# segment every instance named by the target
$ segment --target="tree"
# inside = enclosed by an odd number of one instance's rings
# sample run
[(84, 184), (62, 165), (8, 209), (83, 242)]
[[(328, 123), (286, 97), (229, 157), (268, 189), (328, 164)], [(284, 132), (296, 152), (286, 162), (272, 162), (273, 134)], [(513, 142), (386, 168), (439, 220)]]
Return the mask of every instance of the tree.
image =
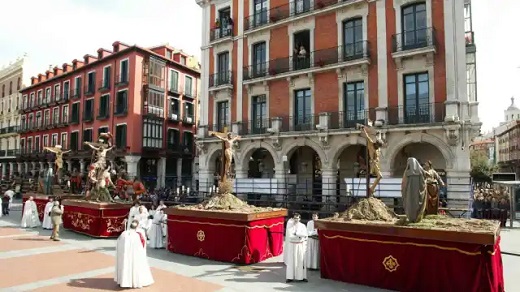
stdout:
[(470, 156), (471, 170), (470, 174), (474, 181), (479, 182), (492, 182), (492, 175), (496, 170), (496, 166), (490, 163), (485, 151), (471, 151)]

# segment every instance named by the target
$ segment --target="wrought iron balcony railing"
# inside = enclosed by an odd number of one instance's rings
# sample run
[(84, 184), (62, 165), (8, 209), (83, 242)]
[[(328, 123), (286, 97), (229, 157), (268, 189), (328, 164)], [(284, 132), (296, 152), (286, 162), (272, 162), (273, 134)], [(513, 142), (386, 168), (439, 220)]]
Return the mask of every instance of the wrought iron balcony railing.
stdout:
[(418, 124), (439, 123), (444, 121), (445, 115), (445, 105), (442, 101), (438, 103), (429, 103), (409, 105), (410, 106), (405, 105), (393, 107), (388, 107), (388, 125), (409, 124)]
[(356, 128), (356, 124), (366, 124), (367, 118), (373, 121), (376, 119), (374, 107), (369, 109), (350, 110), (338, 112), (334, 112), (330, 113), (330, 119), (328, 127), (330, 129), (351, 129)]
[(418, 29), (406, 31), (392, 36), (392, 52), (400, 52), (410, 50), (430, 47), (434, 47), (436, 44), (436, 36), (434, 28), (421, 28), (423, 29)]
[(314, 51), (304, 55), (299, 55), (275, 59), (264, 62), (258, 62), (252, 65), (244, 67), (244, 80), (248, 80), (268, 76), (272, 76), (289, 72), (321, 67), (338, 64), (344, 62), (352, 61), (362, 59), (367, 59), (370, 57), (369, 50), (369, 41), (356, 41), (358, 42), (343, 45), (343, 46), (329, 48)]
[[(244, 18), (244, 30), (247, 31), (278, 22), (287, 19), (295, 17), (321, 9), (337, 4), (338, 4), (338, 0), (294, 0), (286, 4), (257, 12)], [(341, 2), (347, 2), (353, 0), (345, 0)]]
[(214, 74), (210, 75), (209, 82), (209, 87), (216, 87), (224, 85), (232, 85), (232, 78), (233, 72), (231, 71), (225, 71), (221, 72), (218, 72)]
[(123, 73), (125, 74), (120, 74), (116, 76), (115, 82), (116, 86), (123, 86), (128, 84), (129, 82), (129, 77), (128, 73)]
[(231, 125), (227, 123), (216, 123), (218, 124), (209, 125), (208, 127), (208, 131), (220, 132), (224, 132), (226, 130), (227, 132), (231, 132)]
[(101, 91), (106, 91), (110, 89), (110, 79), (101, 79), (99, 82), (100, 86), (98, 90)]
[(230, 28), (223, 28), (217, 27), (219, 28), (215, 28), (211, 29), (210, 34), (210, 41), (212, 42), (217, 40), (222, 39), (229, 37), (233, 37), (233, 31), (232, 27)]
[(85, 95), (93, 95), (95, 92), (95, 83), (91, 83), (93, 84), (87, 85), (84, 87), (84, 91)]
[(267, 130), (270, 126), (270, 119), (266, 118), (259, 118), (251, 120), (247, 121), (243, 121), (240, 125), (239, 130), (239, 135), (251, 135), (266, 134)]
[(319, 115), (303, 115), (301, 116), (289, 116), (281, 117), (281, 125), (280, 132), (305, 131), (311, 131), (316, 130), (316, 127), (319, 123)]

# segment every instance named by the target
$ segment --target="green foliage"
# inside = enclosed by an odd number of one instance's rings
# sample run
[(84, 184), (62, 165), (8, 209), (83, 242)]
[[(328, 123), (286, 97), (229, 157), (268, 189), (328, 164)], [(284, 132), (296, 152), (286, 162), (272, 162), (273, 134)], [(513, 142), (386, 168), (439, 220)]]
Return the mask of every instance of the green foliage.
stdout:
[(491, 182), (492, 175), (497, 169), (496, 165), (490, 164), (488, 157), (484, 151), (472, 151), (470, 154), (471, 170), (470, 174), (474, 181), (479, 182)]

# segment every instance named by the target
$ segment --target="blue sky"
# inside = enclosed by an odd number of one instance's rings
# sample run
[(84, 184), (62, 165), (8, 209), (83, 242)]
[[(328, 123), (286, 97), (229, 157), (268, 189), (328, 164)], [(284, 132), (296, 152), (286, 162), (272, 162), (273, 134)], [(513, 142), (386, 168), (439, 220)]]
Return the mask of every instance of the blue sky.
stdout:
[[(201, 31), (201, 10), (194, 0), (18, 0), (14, 1), (3, 1), (0, 22), (0, 65), (6, 64), (27, 52), (31, 61), (26, 77), (44, 72), (51, 65), (59, 65), (77, 58), (82, 58), (86, 53), (95, 54), (98, 48), (103, 47), (111, 50), (111, 44), (117, 40), (130, 44), (149, 46), (166, 43), (200, 57)], [(511, 96), (517, 96), (517, 103), (520, 107), (520, 54), (518, 50), (520, 42), (515, 29), (520, 27), (520, 0), (473, 0), (473, 11), (475, 38), (477, 46), (478, 86), (478, 96), (480, 103), (479, 115), (484, 123), (484, 132), (503, 120), (503, 110), (509, 105)]]

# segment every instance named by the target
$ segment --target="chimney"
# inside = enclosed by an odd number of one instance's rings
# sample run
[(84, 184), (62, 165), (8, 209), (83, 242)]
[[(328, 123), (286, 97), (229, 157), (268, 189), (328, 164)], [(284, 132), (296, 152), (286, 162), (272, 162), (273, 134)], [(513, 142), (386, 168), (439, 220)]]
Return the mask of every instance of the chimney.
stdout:
[(38, 82), (41, 82), (46, 80), (45, 75), (41, 74), (38, 74)]
[(32, 76), (31, 79), (31, 85), (37, 84), (38, 82), (38, 78), (34, 76)]
[(130, 46), (118, 41), (117, 41), (112, 44), (113, 48), (113, 52), (115, 53), (126, 49), (130, 47)]
[(111, 55), (112, 52), (103, 48), (101, 48), (97, 50), (98, 55), (98, 59), (101, 59), (106, 57), (110, 55)]
[(97, 60), (98, 59), (93, 56), (89, 54), (87, 54), (84, 56), (84, 60), (85, 64), (89, 64)]
[(72, 66), (70, 64), (64, 63), (62, 66), (63, 72), (68, 72), (72, 71)]
[[(49, 79), (53, 77), (53, 72), (51, 70), (47, 70), (45, 73), (46, 79)], [(50, 69), (52, 69), (51, 67)]]
[(84, 64), (83, 62), (76, 59), (75, 58), (72, 62), (73, 66), (73, 70), (76, 70), (82, 67)]

